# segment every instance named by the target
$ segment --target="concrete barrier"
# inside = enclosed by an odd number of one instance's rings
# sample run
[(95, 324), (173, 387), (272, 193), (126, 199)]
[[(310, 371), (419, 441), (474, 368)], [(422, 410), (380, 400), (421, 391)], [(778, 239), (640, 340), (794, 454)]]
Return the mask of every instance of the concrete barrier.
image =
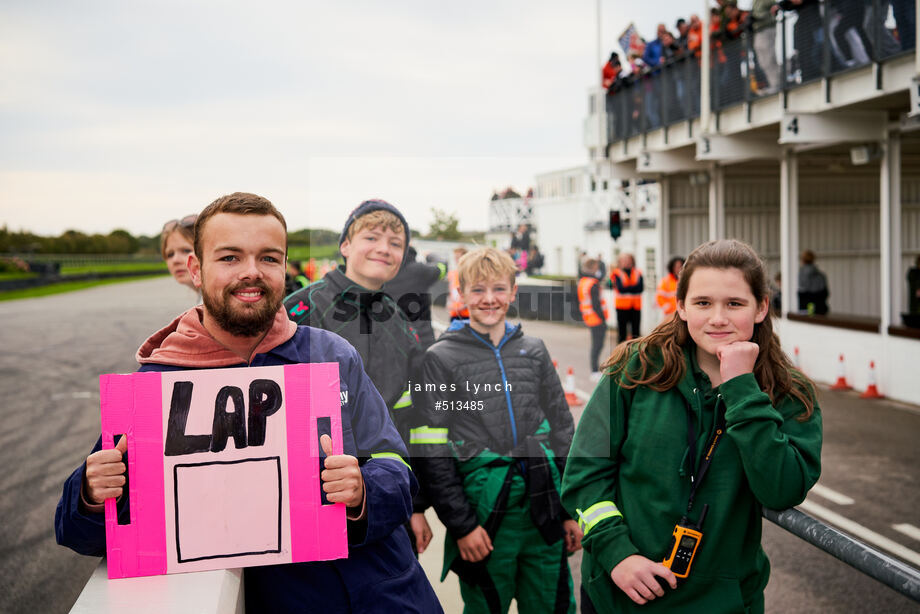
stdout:
[(134, 614), (161, 614), (167, 612), (174, 614), (243, 614), (245, 603), (242, 578), (243, 569), (236, 569), (109, 580), (107, 576), (106, 561), (104, 557), (84, 588), (71, 610), (71, 614), (120, 614), (127, 612)]

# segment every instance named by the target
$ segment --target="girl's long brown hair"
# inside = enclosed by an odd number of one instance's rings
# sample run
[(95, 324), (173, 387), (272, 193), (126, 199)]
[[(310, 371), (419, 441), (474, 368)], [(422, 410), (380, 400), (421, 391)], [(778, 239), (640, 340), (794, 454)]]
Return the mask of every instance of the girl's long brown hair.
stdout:
[[(687, 325), (676, 312), (671, 318), (660, 324), (649, 335), (618, 345), (604, 365), (604, 369), (620, 382), (621, 387), (630, 389), (643, 385), (660, 392), (674, 388), (685, 375), (683, 349), (693, 344)], [(752, 340), (760, 349), (753, 371), (760, 388), (769, 396), (773, 405), (788, 394), (802, 403), (806, 411), (797, 418), (805, 422), (814, 411), (814, 384), (803, 374), (795, 369), (781, 349), (779, 340), (773, 329), (771, 316), (769, 312), (763, 322), (755, 324)], [(711, 241), (699, 246), (689, 255), (679, 276), (677, 288), (677, 301), (682, 304), (686, 298), (690, 279), (697, 268), (736, 269), (741, 271), (759, 305), (769, 298), (769, 288), (765, 266), (751, 246), (737, 240), (730, 239)], [(640, 363), (636, 368), (627, 369), (628, 360), (635, 353)]]

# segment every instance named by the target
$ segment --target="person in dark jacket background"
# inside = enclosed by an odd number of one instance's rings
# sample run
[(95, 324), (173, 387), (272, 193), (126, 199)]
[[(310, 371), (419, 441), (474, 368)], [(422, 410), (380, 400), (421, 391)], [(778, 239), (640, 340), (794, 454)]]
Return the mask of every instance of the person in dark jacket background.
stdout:
[(829, 293), (826, 275), (815, 265), (816, 254), (811, 250), (804, 250), (801, 255), (801, 266), (798, 273), (798, 310), (811, 314), (824, 315), (828, 313), (828, 301)]
[[(361, 203), (348, 217), (340, 237), (340, 251), (345, 259), (345, 266), (330, 271), (320, 280), (286, 298), (285, 307), (290, 318), (298, 324), (306, 324), (331, 331), (343, 337), (356, 348), (364, 363), (366, 371), (386, 403), (392, 419), (412, 454), (411, 431), (421, 425), (414, 410), (408, 382), (419, 377), (423, 350), (418, 335), (394, 299), (383, 291), (383, 286), (395, 277), (404, 260), (410, 234), (408, 223), (396, 207), (384, 200), (368, 200)], [(414, 509), (409, 530), (415, 547), (419, 553), (426, 549), (432, 534), (424, 515), (427, 504), (422, 486), (413, 503)]]
[[(440, 605), (401, 528), (411, 515), (411, 497), (418, 485), (405, 462), (406, 450), (355, 350), (335, 334), (290, 323), (282, 306), (285, 268), (286, 226), (284, 219), (268, 200), (251, 194), (237, 193), (217, 199), (202, 212), (196, 223), (194, 255), (189, 259), (191, 277), (202, 292), (204, 304), (187, 311), (148, 340), (137, 353), (142, 371), (172, 371), (192, 368), (253, 367), (314, 362), (335, 362), (339, 364), (344, 454), (326, 456), (321, 477), (328, 501), (347, 505), (349, 553), (347, 559), (251, 567), (244, 574), (247, 611), (291, 612), (314, 608), (329, 612), (441, 612)], [(55, 516), (57, 542), (85, 555), (100, 556), (105, 553), (104, 499), (117, 498), (120, 518), (129, 517), (128, 501), (120, 498), (125, 484), (124, 437), (114, 449), (101, 450), (101, 436), (85, 463), (68, 477)], [(329, 437), (320, 438), (324, 450), (331, 450)]]
[(416, 249), (410, 245), (405, 259), (396, 276), (384, 285), (383, 290), (396, 301), (417, 333), (423, 350), (427, 350), (434, 341), (434, 335), (431, 323), (431, 309), (432, 299), (430, 291), (433, 284), (447, 276), (447, 265), (441, 262), (430, 264), (418, 262)]
[(911, 314), (920, 314), (920, 256), (918, 256), (913, 267), (908, 270), (907, 276), (909, 300), (909, 307), (908, 312)]
[(559, 497), (564, 462), (575, 427), (559, 380), (543, 341), (523, 334), (520, 327), (507, 324), (504, 317), (515, 294), (515, 266), (509, 255), (492, 248), (483, 248), (466, 254), (458, 264), (461, 292), (470, 312), (470, 322), (455, 322), (425, 354), (423, 380), (411, 387), (420, 392), (427, 418), (427, 452), (420, 465), (434, 507), (448, 531), (442, 580), (451, 569), (458, 574), (466, 612), (506, 612), (513, 597), (520, 612), (575, 612), (572, 582), (566, 556), (580, 547), (580, 530), (562, 509)]

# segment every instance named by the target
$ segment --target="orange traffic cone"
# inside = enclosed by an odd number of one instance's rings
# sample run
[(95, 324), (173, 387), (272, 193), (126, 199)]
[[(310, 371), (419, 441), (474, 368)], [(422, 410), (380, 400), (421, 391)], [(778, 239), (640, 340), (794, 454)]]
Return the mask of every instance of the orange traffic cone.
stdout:
[(847, 383), (845, 375), (845, 362), (844, 355), (840, 353), (838, 364), (838, 377), (835, 383), (831, 387), (832, 390), (839, 390), (843, 391), (852, 389), (852, 387)]
[(867, 399), (881, 399), (885, 397), (879, 393), (876, 383), (875, 368), (874, 361), (870, 361), (868, 381), (868, 387), (860, 396), (860, 398)]
[(581, 406), (583, 403), (577, 396), (575, 392), (575, 380), (573, 367), (569, 367), (567, 373), (564, 386), (565, 398), (569, 406)]

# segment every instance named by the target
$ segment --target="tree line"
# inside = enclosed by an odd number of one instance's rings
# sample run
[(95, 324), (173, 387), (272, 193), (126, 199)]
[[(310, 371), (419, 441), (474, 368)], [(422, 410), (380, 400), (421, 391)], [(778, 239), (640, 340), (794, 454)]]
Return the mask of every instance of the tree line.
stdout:
[[(37, 254), (125, 254), (159, 254), (159, 235), (149, 236), (141, 235), (135, 236), (123, 229), (116, 229), (107, 234), (88, 234), (75, 230), (68, 230), (57, 236), (43, 236), (27, 231), (11, 231), (4, 225), (0, 230), (0, 253)], [(336, 231), (321, 229), (303, 229), (289, 233), (289, 245), (294, 246), (327, 245), (337, 243), (339, 235)]]
[[(123, 229), (116, 229), (107, 234), (87, 234), (77, 230), (68, 230), (57, 236), (41, 236), (28, 231), (12, 231), (5, 225), (0, 228), (0, 253), (15, 254), (112, 254), (116, 255), (159, 254), (159, 235), (148, 236), (142, 235), (135, 236)], [(458, 219), (456, 215), (439, 209), (432, 209), (433, 221), (425, 238), (447, 240), (459, 240), (470, 234), (458, 230)], [(334, 245), (338, 244), (339, 232), (335, 230), (306, 228), (288, 233), (288, 245), (300, 247)], [(412, 237), (424, 236), (416, 230), (412, 230)]]

